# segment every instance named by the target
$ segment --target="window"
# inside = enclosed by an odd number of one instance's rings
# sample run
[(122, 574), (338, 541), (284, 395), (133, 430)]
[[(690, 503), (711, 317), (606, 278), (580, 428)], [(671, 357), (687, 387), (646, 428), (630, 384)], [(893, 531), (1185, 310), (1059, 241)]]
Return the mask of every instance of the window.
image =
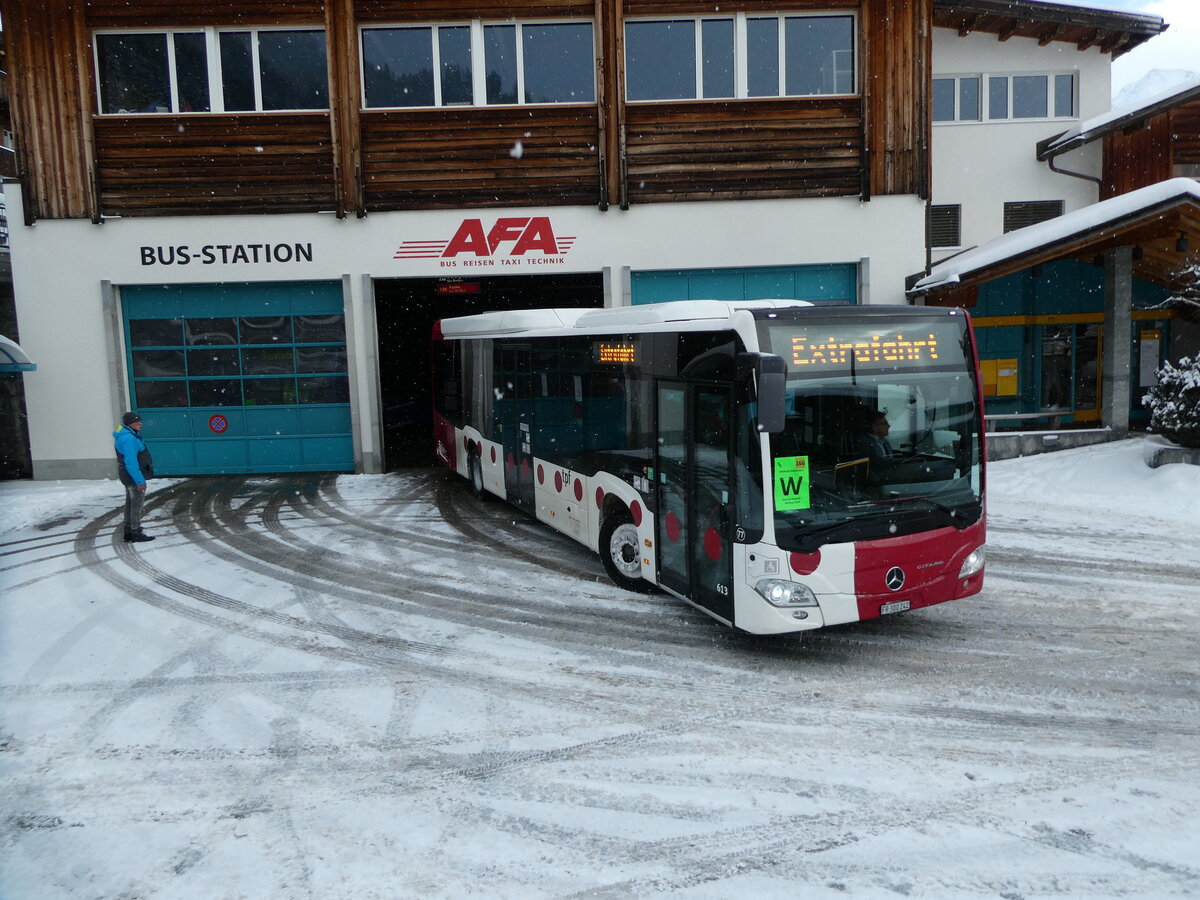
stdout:
[(933, 122), (966, 121), (978, 121), (980, 117), (980, 92), (981, 80), (979, 75), (944, 77), (935, 78), (933, 82)]
[(476, 21), (466, 23), (362, 28), (363, 103), (365, 108), (393, 108), (576, 103), (595, 103), (595, 72), (592, 23), (588, 22), (508, 22), (492, 24)]
[(213, 407), (349, 403), (348, 363), (343, 315), (329, 315), (194, 317), (163, 319), (130, 319), (128, 337), (136, 402), (139, 407)]
[(856, 92), (855, 28), (853, 15), (790, 15), (768, 16), (740, 13), (729, 17), (640, 20), (627, 21), (625, 32), (627, 99), (633, 101), (840, 95)]
[[(1070, 118), (1076, 116), (1075, 87), (1076, 83), (1074, 74), (971, 75), (939, 76), (933, 79), (933, 119), (935, 123), (978, 121), (984, 118), (990, 121), (1019, 120), (1050, 118)], [(983, 102), (986, 90), (986, 116)]]
[(1003, 231), (1006, 233), (1061, 216), (1064, 210), (1064, 201), (1039, 201), (1009, 202), (1004, 204), (1003, 217)]
[(1030, 75), (988, 75), (988, 118), (992, 120), (1055, 118), (1067, 118), (1075, 116), (1075, 77), (1071, 74), (1034, 74)]
[(935, 248), (948, 247), (958, 247), (961, 243), (960, 232), (961, 204), (951, 205), (931, 205), (928, 210), (928, 230), (930, 246)]
[(96, 74), (101, 114), (219, 112), (327, 109), (329, 105), (324, 31), (309, 29), (244, 29), (228, 30), (204, 29), (150, 32), (98, 32), (95, 36)]

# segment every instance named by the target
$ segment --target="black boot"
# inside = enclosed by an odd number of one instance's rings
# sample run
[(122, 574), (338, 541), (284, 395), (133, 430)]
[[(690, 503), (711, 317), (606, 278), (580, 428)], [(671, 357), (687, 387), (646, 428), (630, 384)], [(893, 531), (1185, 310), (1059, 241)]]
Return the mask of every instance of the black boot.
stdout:
[(125, 542), (148, 542), (157, 539), (153, 536), (149, 536), (140, 530), (136, 532), (126, 532), (124, 536)]

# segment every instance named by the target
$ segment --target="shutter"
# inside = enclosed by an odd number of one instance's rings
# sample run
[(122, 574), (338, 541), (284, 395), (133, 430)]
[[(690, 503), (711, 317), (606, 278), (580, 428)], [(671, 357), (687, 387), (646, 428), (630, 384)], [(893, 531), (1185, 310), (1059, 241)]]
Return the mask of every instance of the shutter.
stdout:
[(1061, 216), (1063, 212), (1064, 203), (1060, 200), (1055, 201), (1036, 201), (1014, 202), (1004, 204), (1003, 229), (1006, 233)]
[(928, 229), (930, 246), (935, 248), (942, 247), (959, 247), (961, 242), (960, 233), (961, 205), (952, 204), (950, 205), (931, 205), (928, 210)]

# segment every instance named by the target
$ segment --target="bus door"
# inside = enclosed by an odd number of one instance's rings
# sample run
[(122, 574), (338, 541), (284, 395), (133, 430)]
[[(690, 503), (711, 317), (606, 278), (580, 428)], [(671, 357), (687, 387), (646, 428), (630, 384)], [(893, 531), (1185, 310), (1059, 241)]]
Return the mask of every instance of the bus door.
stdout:
[(730, 463), (732, 398), (729, 388), (661, 381), (657, 390), (658, 455), (656, 475), (658, 509), (656, 534), (660, 583), (727, 621), (733, 621)]
[(499, 364), (495, 373), (495, 413), (502, 426), (506, 496), (509, 502), (531, 511), (535, 510), (533, 460), (531, 448), (531, 437), (533, 426), (533, 381), (530, 369), (530, 348), (526, 345), (501, 345), (499, 352)]

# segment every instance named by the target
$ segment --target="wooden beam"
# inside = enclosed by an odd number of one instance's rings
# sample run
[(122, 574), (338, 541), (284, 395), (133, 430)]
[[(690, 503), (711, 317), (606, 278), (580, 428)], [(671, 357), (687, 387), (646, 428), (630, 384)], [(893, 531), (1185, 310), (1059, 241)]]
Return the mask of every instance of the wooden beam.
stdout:
[(622, 37), (623, 33), (622, 4), (619, 0), (595, 0), (596, 38), (599, 58), (597, 87), (599, 167), (599, 195), (597, 199), (600, 209), (605, 210), (613, 203), (621, 204), (624, 191), (621, 177), (623, 172), (622, 147), (619, 137), (622, 132), (624, 117), (623, 58)]
[(1039, 46), (1043, 47), (1055, 40), (1059, 39), (1065, 30), (1065, 26), (1059, 24), (1051, 27), (1044, 32), (1038, 42)]
[(1101, 42), (1100, 47), (1102, 53), (1109, 53), (1122, 44), (1128, 42), (1130, 35), (1126, 32), (1121, 32), (1108, 36)]
[(352, 210), (360, 217), (365, 215), (361, 178), (361, 153), (360, 96), (357, 27), (352, 3), (347, 0), (327, 0), (325, 7), (325, 23), (329, 52), (330, 117), (331, 149), (337, 216), (342, 219)]
[(1000, 29), (998, 33), (998, 41), (1005, 42), (1011, 38), (1018, 30), (1028, 24), (1028, 21), (1020, 18), (1013, 18), (1008, 24)]
[(965, 16), (959, 26), (958, 33), (960, 37), (966, 37), (975, 29), (979, 18), (977, 14), (970, 14)]
[(1085, 51), (1090, 48), (1099, 44), (1101, 37), (1101, 30), (1097, 28), (1093, 28), (1082, 40), (1078, 42), (1077, 47), (1079, 51)]

